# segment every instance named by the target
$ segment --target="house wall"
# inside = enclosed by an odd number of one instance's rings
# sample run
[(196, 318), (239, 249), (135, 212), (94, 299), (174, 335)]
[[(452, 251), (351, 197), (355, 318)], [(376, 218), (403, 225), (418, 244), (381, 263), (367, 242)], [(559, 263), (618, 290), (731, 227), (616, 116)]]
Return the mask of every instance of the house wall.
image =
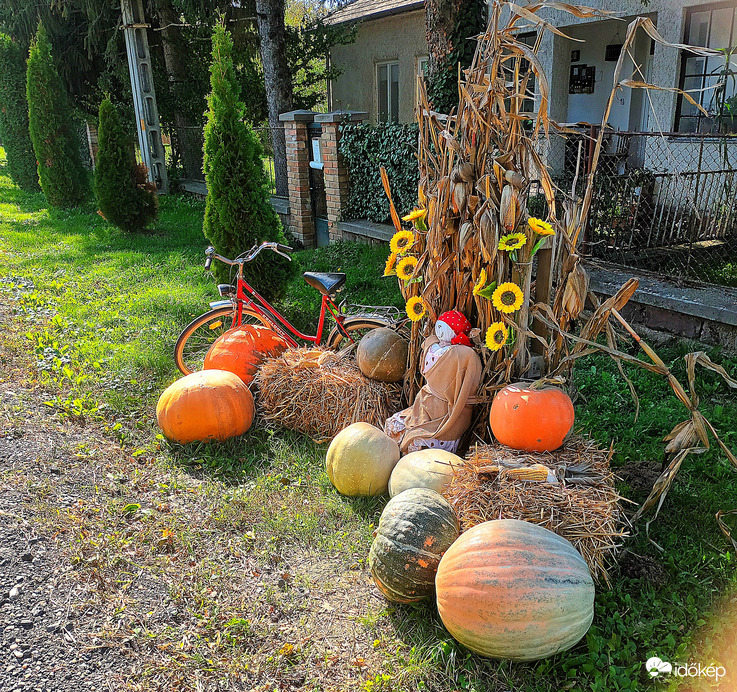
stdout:
[(331, 49), (331, 63), (344, 71), (331, 85), (331, 110), (349, 110), (369, 112), (369, 122), (376, 123), (378, 110), (376, 80), (376, 67), (379, 62), (399, 61), (399, 122), (412, 122), (415, 118), (414, 114), (416, 91), (417, 59), (428, 55), (425, 33), (425, 12), (420, 10), (363, 22), (359, 25), (355, 43), (343, 46), (336, 46)]

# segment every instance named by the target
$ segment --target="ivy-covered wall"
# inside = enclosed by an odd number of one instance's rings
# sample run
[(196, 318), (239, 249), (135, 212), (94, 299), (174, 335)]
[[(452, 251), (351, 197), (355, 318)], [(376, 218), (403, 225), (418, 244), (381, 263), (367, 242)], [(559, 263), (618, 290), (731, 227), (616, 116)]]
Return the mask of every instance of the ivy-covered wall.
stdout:
[(381, 183), (380, 166), (386, 167), (395, 204), (400, 215), (408, 213), (417, 203), (419, 171), (416, 157), (418, 130), (417, 124), (383, 123), (378, 125), (364, 124), (349, 124), (342, 127), (339, 149), (350, 178), (348, 201), (341, 213), (342, 220), (367, 219), (379, 223), (390, 222), (389, 204)]

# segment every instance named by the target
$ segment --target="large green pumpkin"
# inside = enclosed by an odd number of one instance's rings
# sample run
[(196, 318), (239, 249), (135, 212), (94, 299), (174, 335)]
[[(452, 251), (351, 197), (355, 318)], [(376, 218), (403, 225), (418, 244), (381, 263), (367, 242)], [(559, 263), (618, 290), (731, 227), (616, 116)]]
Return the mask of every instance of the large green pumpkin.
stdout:
[(374, 540), (371, 547), (368, 560), (372, 576), (379, 589), (388, 600), (403, 603), (417, 602), (431, 596), (434, 592), (435, 575), (441, 557), (459, 536), (459, 523), (454, 511), (448, 502), (438, 493), (426, 488), (413, 488), (396, 495), (387, 504), (381, 516)]
[(484, 522), (464, 532), (442, 558), (436, 574), (437, 607), (444, 625), (455, 639), (473, 651), (487, 657), (525, 661), (542, 659), (572, 647), (585, 635), (593, 620), (595, 587), (586, 562), (569, 541), (542, 527), (525, 521), (505, 519)]
[(407, 368), (408, 350), (408, 342), (395, 331), (385, 327), (370, 330), (361, 340), (356, 351), (356, 360), (359, 368), (366, 377), (385, 382), (397, 382), (403, 379)]

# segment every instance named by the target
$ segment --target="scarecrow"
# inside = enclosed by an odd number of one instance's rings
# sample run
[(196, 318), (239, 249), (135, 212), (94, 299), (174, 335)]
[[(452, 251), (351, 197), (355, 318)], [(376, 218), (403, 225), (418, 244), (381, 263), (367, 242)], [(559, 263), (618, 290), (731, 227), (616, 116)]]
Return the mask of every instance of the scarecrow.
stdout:
[(456, 453), (463, 435), (471, 425), (472, 413), (471, 397), (475, 395), (481, 378), (482, 366), (479, 357), (472, 347), (469, 336), (471, 326), (467, 318), (455, 309), (441, 314), (435, 325), (434, 334), (427, 338), (422, 345), (422, 374), (427, 382), (418, 393), (412, 406), (388, 418), (385, 423), (385, 432), (399, 444), (403, 454), (428, 448), (439, 449)]

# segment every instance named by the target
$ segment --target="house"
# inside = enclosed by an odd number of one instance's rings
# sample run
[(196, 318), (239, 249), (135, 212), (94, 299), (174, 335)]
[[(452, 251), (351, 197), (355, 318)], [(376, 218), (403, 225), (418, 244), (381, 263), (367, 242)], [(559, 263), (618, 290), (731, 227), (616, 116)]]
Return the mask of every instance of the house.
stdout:
[[(688, 43), (722, 50), (737, 47), (737, 1), (715, 3), (702, 0), (623, 0), (616, 4), (616, 18), (581, 19), (560, 10), (544, 9), (538, 13), (571, 38), (545, 33), (538, 53), (551, 87), (549, 116), (560, 122), (600, 122), (612, 85), (614, 69), (630, 21), (639, 15), (650, 17), (665, 40), (672, 43)], [(368, 111), (371, 122), (390, 120), (413, 121), (417, 76), (427, 69), (427, 51), (423, 2), (407, 0), (355, 0), (327, 17), (328, 24), (358, 23), (356, 43), (332, 48), (330, 61), (344, 71), (331, 85), (331, 109)], [(694, 90), (694, 97), (709, 113), (716, 114), (717, 103), (713, 86), (719, 82), (718, 72), (724, 67), (724, 59), (689, 56), (655, 42), (641, 30), (623, 73), (664, 87)], [(613, 129), (623, 131), (707, 132), (715, 128), (713, 121), (682, 97), (670, 91), (652, 92), (636, 89), (619, 89), (608, 122)], [(614, 3), (603, 0), (586, 0), (586, 6), (611, 11)], [(726, 95), (737, 109), (737, 93), (734, 80), (729, 80)], [(519, 36), (531, 42), (535, 28), (528, 23)]]
[(349, 45), (333, 46), (329, 60), (343, 72), (330, 86), (329, 109), (369, 112), (369, 119), (372, 123), (389, 121), (413, 122), (417, 88), (417, 75), (427, 71), (428, 52), (425, 34), (425, 13), (423, 0), (355, 0), (327, 16), (325, 22), (334, 25), (359, 23), (355, 42)]

